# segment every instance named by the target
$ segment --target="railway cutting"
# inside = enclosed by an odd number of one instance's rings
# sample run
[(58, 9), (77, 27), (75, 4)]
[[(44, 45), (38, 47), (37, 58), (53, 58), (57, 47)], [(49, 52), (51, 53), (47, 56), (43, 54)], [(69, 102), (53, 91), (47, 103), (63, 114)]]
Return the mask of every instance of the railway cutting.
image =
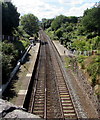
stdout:
[(29, 97), (29, 105), (28, 103), (27, 108), (28, 112), (30, 112), (39, 116), (42, 118), (54, 118), (73, 119), (77, 119), (77, 113), (76, 113), (74, 105), (70, 95), (70, 93), (67, 87), (63, 73), (61, 69), (57, 55), (55, 51), (56, 50), (53, 45), (52, 43), (48, 38), (45, 33), (42, 30), (39, 32), (41, 43), (39, 54), (39, 57), (37, 65), (35, 72), (35, 74), (32, 78), (31, 90), (31, 93)]

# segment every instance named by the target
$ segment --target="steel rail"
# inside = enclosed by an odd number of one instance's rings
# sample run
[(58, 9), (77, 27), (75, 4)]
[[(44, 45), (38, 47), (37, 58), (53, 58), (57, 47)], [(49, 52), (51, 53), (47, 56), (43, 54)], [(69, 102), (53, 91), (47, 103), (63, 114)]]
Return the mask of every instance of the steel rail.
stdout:
[[(58, 52), (53, 43), (47, 35), (46, 35), (49, 40), (48, 41), (51, 47), (52, 45), (52, 49), (55, 51), (55, 55), (57, 59), (57, 61), (59, 65), (59, 67), (62, 73), (62, 75), (64, 79), (66, 85), (68, 89), (69, 94), (74, 108), (76, 113), (77, 118), (79, 118), (78, 115), (77, 111), (75, 107), (74, 101), (73, 100), (72, 95), (70, 91), (69, 87), (65, 80), (66, 80), (66, 79), (65, 75), (66, 77), (65, 72), (63, 66), (62, 61)], [(58, 89), (59, 89), (59, 88), (58, 87)]]
[[(55, 54), (59, 61), (58, 63), (60, 67), (64, 80), (67, 80), (68, 79), (66, 75), (66, 74), (62, 61), (61, 57), (58, 51), (57, 50), (57, 49), (54, 44), (50, 39), (48, 36), (47, 36), (50, 42), (50, 45), (51, 43), (53, 47), (56, 54)], [(77, 119), (81, 118), (80, 117), (78, 111), (77, 111), (75, 103), (72, 96), (73, 96), (71, 92), (70, 91), (71, 87), (70, 89), (69, 83), (65, 81), (67, 87), (71, 98), (72, 103), (76, 113)]]
[[(33, 113), (37, 112), (36, 113), (38, 116), (40, 111), (42, 118), (46, 118), (45, 119), (50, 117), (51, 118), (49, 115), (52, 114), (51, 116), (56, 114), (58, 111), (62, 113), (58, 113), (58, 117), (60, 115), (62, 119), (66, 119), (68, 117), (73, 118), (71, 117), (77, 118), (77, 112), (75, 108), (74, 103), (70, 89), (68, 85), (67, 86), (66, 78), (67, 80), (65, 73), (62, 63), (61, 59), (53, 43), (52, 42), (45, 33), (41, 30), (40, 35), (40, 37), (44, 42), (44, 45), (40, 44), (42, 45), (40, 49), (40, 56), (38, 61), (39, 63), (37, 70), (36, 68), (37, 79), (40, 81), (35, 81), (33, 96), (32, 94), (31, 99), (33, 98), (33, 102), (31, 106), (33, 107), (31, 109)], [(69, 97), (67, 97), (65, 102), (63, 102), (65, 91), (67, 95), (68, 94)], [(42, 104), (42, 108), (38, 108), (36, 107), (34, 111), (34, 106), (38, 106), (39, 102), (40, 103), (40, 107)], [(71, 103), (69, 107), (69, 108), (64, 106), (67, 104), (68, 106), (70, 101)], [(51, 84), (56, 84), (54, 85), (53, 86), (56, 88), (50, 87), (53, 85)], [(49, 109), (49, 106), (53, 113), (51, 113), (51, 110), (47, 110)], [(58, 95), (55, 96), (53, 92), (54, 92)], [(50, 95), (46, 94), (50, 91)], [(39, 101), (35, 102), (35, 96), (37, 101), (38, 100)], [(52, 105), (51, 101), (52, 102), (54, 101), (54, 103)], [(55, 100), (57, 101), (55, 103), (54, 99)], [(59, 107), (59, 110), (56, 109)], [(45, 44), (46, 42), (47, 44), (46, 46)], [(41, 92), (37, 92), (37, 90), (39, 91)], [(38, 99), (37, 96), (38, 94), (39, 96), (38, 97)], [(49, 83), (49, 84), (47, 83), (48, 81)], [(39, 97), (40, 96), (42, 96), (43, 97)], [(53, 97), (54, 100), (52, 100)], [(40, 70), (42, 69), (43, 71)], [(44, 111), (41, 110), (43, 109)], [(56, 112), (54, 111), (57, 110)], [(43, 116), (42, 114), (43, 111)], [(48, 59), (48, 63), (47, 61)], [(49, 78), (49, 82), (48, 80)], [(51, 89), (53, 88), (53, 90)], [(50, 97), (50, 101), (49, 99)], [(42, 102), (41, 100), (42, 98)], [(62, 89), (64, 90), (61, 90)], [(57, 104), (59, 105), (56, 105)], [(53, 106), (50, 106), (51, 105)]]

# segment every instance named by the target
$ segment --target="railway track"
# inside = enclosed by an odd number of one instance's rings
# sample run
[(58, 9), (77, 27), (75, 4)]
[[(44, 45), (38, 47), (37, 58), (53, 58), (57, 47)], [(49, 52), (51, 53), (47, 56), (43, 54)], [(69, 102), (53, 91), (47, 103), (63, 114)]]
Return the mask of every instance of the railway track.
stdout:
[[(40, 55), (38, 65), (36, 71), (37, 71), (35, 75), (33, 87), (31, 95), (30, 103), (29, 106), (28, 111), (32, 113), (37, 114), (41, 117), (45, 118), (46, 110), (45, 111), (46, 107), (45, 109), (46, 103), (46, 98), (45, 100), (46, 94), (46, 85), (45, 87), (46, 83), (45, 66), (46, 57), (45, 54), (46, 56), (45, 51), (45, 46), (41, 46), (40, 51)], [(44, 53), (44, 55), (41, 54)]]
[(28, 111), (37, 115), (38, 115), (43, 118), (55, 118), (72, 119), (77, 119), (77, 114), (76, 114), (72, 100), (64, 78), (63, 73), (60, 66), (56, 51), (51, 41), (48, 40), (48, 38), (42, 30), (41, 29), (40, 34), (41, 44), (38, 63), (35, 76), (34, 77), (34, 83), (32, 89), (32, 91), (28, 108)]

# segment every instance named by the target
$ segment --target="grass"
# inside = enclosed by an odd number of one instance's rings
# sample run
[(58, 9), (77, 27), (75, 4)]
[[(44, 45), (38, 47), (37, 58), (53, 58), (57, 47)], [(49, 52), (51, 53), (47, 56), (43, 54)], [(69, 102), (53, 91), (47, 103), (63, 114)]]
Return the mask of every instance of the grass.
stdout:
[(70, 68), (71, 67), (70, 62), (71, 64), (71, 58), (67, 57), (65, 57), (65, 68)]

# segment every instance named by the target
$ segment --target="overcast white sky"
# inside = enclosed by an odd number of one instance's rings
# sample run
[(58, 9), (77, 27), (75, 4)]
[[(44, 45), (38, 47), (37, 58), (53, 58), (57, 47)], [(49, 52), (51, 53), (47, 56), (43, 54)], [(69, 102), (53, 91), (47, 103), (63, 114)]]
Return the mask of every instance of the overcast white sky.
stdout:
[(99, 0), (12, 0), (12, 3), (17, 7), (18, 11), (21, 15), (21, 16), (28, 13), (31, 13), (38, 17), (41, 21), (42, 18), (52, 18), (57, 16), (61, 14), (65, 15), (66, 16), (82, 16), (85, 9), (86, 10), (87, 8), (91, 8), (95, 3), (95, 2), (99, 2)]

